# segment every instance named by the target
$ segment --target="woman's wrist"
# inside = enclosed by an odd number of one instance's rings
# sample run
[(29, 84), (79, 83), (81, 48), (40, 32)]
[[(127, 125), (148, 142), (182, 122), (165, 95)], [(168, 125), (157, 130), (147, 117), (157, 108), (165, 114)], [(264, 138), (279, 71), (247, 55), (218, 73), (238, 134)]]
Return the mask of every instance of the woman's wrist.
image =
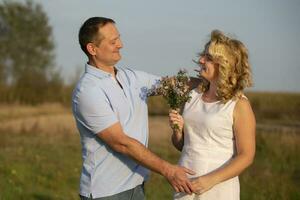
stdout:
[(183, 132), (179, 130), (175, 131), (177, 130), (173, 130), (173, 136), (172, 134), (173, 141), (177, 143), (182, 141), (183, 139)]
[(181, 129), (173, 129), (173, 134), (177, 136), (182, 136), (183, 134), (183, 130)]
[(207, 177), (210, 181), (211, 185), (215, 185), (221, 182), (220, 179), (220, 177), (216, 174), (212, 173), (212, 174), (207, 175)]

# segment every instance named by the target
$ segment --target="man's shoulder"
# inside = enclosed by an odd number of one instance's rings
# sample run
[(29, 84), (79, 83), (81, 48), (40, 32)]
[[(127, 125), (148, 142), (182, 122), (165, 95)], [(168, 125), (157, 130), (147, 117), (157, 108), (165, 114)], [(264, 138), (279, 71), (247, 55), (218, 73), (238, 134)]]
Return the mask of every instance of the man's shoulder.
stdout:
[(132, 76), (138, 79), (141, 79), (153, 76), (155, 76), (155, 75), (144, 71), (129, 67), (118, 67), (118, 70), (122, 71), (122, 72), (128, 76)]
[(90, 74), (84, 74), (77, 83), (74, 88), (73, 94), (73, 98), (75, 94), (78, 98), (83, 97), (90, 97), (94, 95), (101, 95), (102, 93), (103, 84), (101, 80), (89, 75)]
[(129, 67), (117, 67), (118, 71), (120, 71), (126, 73), (135, 73), (137, 70), (133, 68)]
[(96, 88), (100, 87), (101, 88), (103, 84), (107, 79), (108, 81), (108, 77), (97, 77), (91, 74), (87, 73), (86, 73), (81, 76), (81, 77), (78, 81), (76, 85), (78, 88), (78, 86), (81, 87), (86, 87), (91, 88), (96, 87)]

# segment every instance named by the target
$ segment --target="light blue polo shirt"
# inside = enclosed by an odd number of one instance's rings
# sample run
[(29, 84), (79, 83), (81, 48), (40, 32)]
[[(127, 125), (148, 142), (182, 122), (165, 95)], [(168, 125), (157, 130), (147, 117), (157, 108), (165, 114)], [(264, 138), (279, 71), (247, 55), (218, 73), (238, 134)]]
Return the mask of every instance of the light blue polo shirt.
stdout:
[(117, 78), (123, 88), (122, 89), (112, 75), (95, 67), (86, 64), (85, 72), (77, 84), (73, 92), (72, 103), (73, 114), (79, 131), (81, 140), (83, 165), (80, 182), (80, 194), (88, 197), (92, 194), (94, 198), (109, 196), (131, 189), (140, 184), (147, 178), (149, 171), (130, 158), (114, 151), (97, 136), (96, 134), (109, 127), (119, 121), (125, 134), (137, 140), (147, 147), (148, 143), (148, 121), (147, 96), (148, 90), (159, 83), (160, 77), (143, 72), (130, 69), (117, 67)]

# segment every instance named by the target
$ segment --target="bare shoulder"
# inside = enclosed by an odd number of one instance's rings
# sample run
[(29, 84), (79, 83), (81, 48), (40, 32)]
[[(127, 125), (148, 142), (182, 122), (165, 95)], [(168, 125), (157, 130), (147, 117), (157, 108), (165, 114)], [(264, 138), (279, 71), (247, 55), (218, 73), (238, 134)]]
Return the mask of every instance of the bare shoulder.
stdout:
[(241, 97), (243, 98), (238, 99), (235, 106), (234, 111), (234, 117), (236, 117), (242, 115), (253, 115), (253, 112), (250, 102), (246, 97)]
[(250, 101), (245, 97), (241, 97), (243, 98), (238, 99), (235, 106), (235, 109), (244, 109), (251, 108)]

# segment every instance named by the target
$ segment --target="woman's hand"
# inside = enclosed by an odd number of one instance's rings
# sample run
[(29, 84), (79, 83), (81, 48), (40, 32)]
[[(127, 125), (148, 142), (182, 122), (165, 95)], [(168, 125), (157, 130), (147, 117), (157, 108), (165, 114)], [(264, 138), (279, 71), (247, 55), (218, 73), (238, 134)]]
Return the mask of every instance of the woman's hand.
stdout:
[(194, 191), (197, 191), (194, 193), (198, 194), (202, 194), (207, 191), (211, 189), (215, 184), (216, 186), (216, 183), (214, 179), (210, 176), (209, 175), (206, 175), (198, 177), (193, 180), (192, 181), (192, 186)]
[(169, 121), (170, 125), (172, 128), (173, 129), (172, 142), (176, 149), (177, 149), (181, 152), (184, 144), (183, 131), (184, 121), (181, 115), (177, 113), (179, 112), (175, 110), (170, 110), (169, 113)]
[(184, 124), (184, 122), (183, 117), (177, 112), (179, 111), (174, 110), (170, 110), (169, 113), (169, 122), (171, 127), (177, 126), (177, 128), (172, 130), (176, 131), (176, 133), (180, 133), (181, 135)]

